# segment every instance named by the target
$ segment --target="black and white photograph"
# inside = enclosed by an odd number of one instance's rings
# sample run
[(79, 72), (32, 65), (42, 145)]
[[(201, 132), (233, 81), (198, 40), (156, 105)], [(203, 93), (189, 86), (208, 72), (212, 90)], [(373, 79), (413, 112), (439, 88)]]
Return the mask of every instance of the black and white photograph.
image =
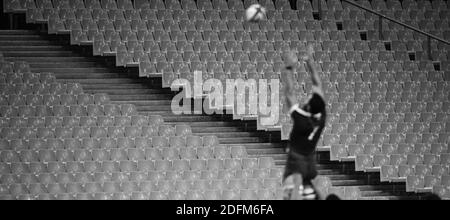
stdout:
[(450, 200), (450, 1), (444, 0), (1, 0), (0, 19), (0, 200), (163, 200), (176, 202), (151, 205), (156, 213), (161, 205), (173, 215), (204, 218), (225, 215), (275, 217), (288, 208), (285, 203), (296, 204), (290, 210), (295, 210), (300, 200), (307, 203), (317, 200)]

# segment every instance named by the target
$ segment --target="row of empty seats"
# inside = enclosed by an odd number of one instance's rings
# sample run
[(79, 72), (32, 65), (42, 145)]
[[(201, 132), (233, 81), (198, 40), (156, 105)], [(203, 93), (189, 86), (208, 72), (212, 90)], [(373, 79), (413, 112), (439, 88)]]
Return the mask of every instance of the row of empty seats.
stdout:
[[(363, 144), (368, 144), (372, 143), (381, 144), (388, 142), (389, 143), (412, 143), (416, 142), (421, 143), (440, 143), (444, 144), (448, 143), (448, 139), (449, 133), (445, 130), (433, 132), (427, 131), (424, 129), (420, 130), (415, 133), (412, 129), (410, 131), (404, 130), (395, 130), (393, 129), (389, 131), (384, 130), (382, 131), (365, 132), (356, 130), (352, 133), (343, 131), (339, 134), (333, 133), (333, 131), (329, 132), (325, 132), (324, 143), (328, 146), (335, 144), (356, 144), (354, 143)], [(392, 126), (396, 124), (386, 124), (381, 124), (394, 127)], [(402, 126), (401, 123), (398, 127)]]
[(442, 182), (434, 183), (437, 185), (449, 186), (448, 177), (449, 173), (448, 172), (448, 167), (444, 165), (410, 165), (405, 164), (401, 165), (382, 165), (381, 168), (382, 178), (393, 179), (401, 178), (405, 178), (412, 175), (415, 175), (423, 177), (428, 176), (433, 176), (439, 179), (442, 177)]
[[(427, 112), (434, 113), (439, 113), (441, 110), (443, 113), (447, 113), (447, 107), (444, 107), (441, 101), (446, 102), (446, 97), (432, 102), (433, 96), (434, 95), (438, 96), (442, 93), (438, 92), (430, 92), (430, 94), (422, 93), (415, 94), (405, 92), (404, 94), (400, 94), (398, 98), (389, 98), (390, 102), (383, 102), (371, 103), (371, 102), (345, 103), (335, 102), (328, 104), (329, 110), (330, 108), (330, 113), (341, 113), (339, 114), (352, 113), (356, 114), (361, 113), (403, 113), (416, 112), (424, 114)], [(419, 100), (416, 102), (409, 102), (410, 99)], [(420, 105), (419, 102), (424, 102), (427, 104)], [(427, 98), (422, 99), (421, 95)], [(391, 93), (385, 93), (389, 95)], [(446, 121), (440, 121), (444, 123)]]
[[(235, 189), (239, 190), (244, 189), (251, 189), (255, 190), (260, 189), (275, 189), (280, 188), (280, 181), (275, 178), (263, 179), (265, 180), (255, 179), (234, 179), (198, 180), (189, 180), (171, 179), (167, 180), (161, 179), (157, 181), (152, 181), (144, 180), (137, 182), (132, 182), (125, 180), (118, 182), (111, 181), (99, 182), (89, 182), (81, 183), (76, 181), (64, 183), (50, 183), (46, 185), (37, 183), (31, 184), (30, 185), (12, 184), (9, 187), (13, 195), (28, 194), (28, 187), (32, 187), (36, 191), (40, 188), (41, 192), (33, 192), (37, 194), (46, 194), (48, 190), (52, 194), (75, 193), (90, 193), (105, 192), (109, 193), (126, 192), (139, 192), (139, 185), (144, 184), (152, 184), (152, 191), (158, 191), (167, 192), (173, 190), (187, 191), (191, 189), (194, 190), (216, 190)], [(62, 178), (65, 178), (70, 181), (70, 174)], [(22, 193), (17, 187), (24, 187)], [(109, 178), (106, 174), (103, 178)], [(68, 186), (66, 190), (66, 185)]]
[[(28, 185), (17, 183), (0, 185), (1, 191), (0, 195), (2, 199), (134, 199), (188, 199), (192, 200), (201, 199), (211, 199), (254, 200), (258, 199), (265, 200), (282, 199), (283, 195), (283, 191), (280, 185), (279, 175), (273, 178), (258, 179), (250, 178), (239, 178), (223, 179), (218, 176), (228, 174), (218, 174), (217, 178), (212, 179), (208, 178), (200, 178), (193, 180), (185, 179), (187, 180), (174, 179), (164, 180), (165, 174), (156, 173), (152, 173), (148, 176), (144, 173), (133, 173), (131, 180), (125, 180), (116, 174), (109, 174), (97, 173), (91, 176), (80, 174), (75, 175), (67, 174), (63, 174), (53, 178), (61, 180), (47, 184), (33, 183)], [(329, 178), (323, 177), (315, 179), (315, 184), (323, 196), (330, 194), (336, 195), (343, 199), (352, 200), (360, 199), (362, 194), (360, 190), (356, 187), (332, 187)], [(2, 179), (12, 181), (10, 176), (6, 176)], [(83, 182), (76, 181), (77, 178), (87, 180)], [(88, 180), (98, 179), (98, 181), (90, 182)], [(110, 181), (115, 179), (122, 179), (119, 181)], [(279, 173), (278, 171), (272, 170), (272, 172)], [(200, 176), (204, 174), (196, 174)]]
[[(422, 121), (418, 121), (413, 123), (409, 122), (401, 122), (400, 120), (393, 122), (371, 122), (370, 117), (365, 119), (366, 120), (357, 119), (358, 122), (344, 121), (341, 124), (339, 121), (335, 121), (334, 123), (327, 125), (327, 130), (326, 134), (332, 134), (336, 135), (341, 134), (356, 134), (354, 135), (363, 134), (371, 134), (382, 133), (386, 134), (393, 133), (399, 133), (403, 134), (410, 133), (432, 133), (436, 134), (443, 133), (448, 133), (449, 129), (449, 124), (445, 122), (439, 121), (442, 119), (446, 119), (446, 117), (436, 118), (436, 123), (433, 119), (433, 115), (428, 115), (424, 112), (422, 115)], [(363, 117), (366, 115), (359, 115), (359, 117)]]
[[(225, 11), (219, 12), (212, 10), (203, 12), (194, 10), (188, 12), (164, 10), (158, 11), (147, 10), (141, 11), (129, 11), (113, 10), (105, 11), (75, 10), (71, 11), (54, 9), (55, 10), (34, 10), (28, 11), (28, 19), (32, 22), (43, 22), (48, 21), (59, 25), (64, 24), (68, 29), (81, 30), (135, 30), (180, 30), (184, 31), (193, 30), (220, 30), (241, 31), (245, 30), (249, 31), (254, 30), (319, 30), (361, 30), (370, 31), (377, 30), (379, 25), (376, 16), (370, 17), (360, 14), (364, 17), (358, 17), (358, 11), (354, 10), (342, 11), (326, 14), (322, 21), (314, 20), (312, 12), (303, 11), (295, 11), (273, 12), (268, 14), (268, 20), (256, 24), (252, 23), (244, 22), (244, 11)], [(449, 30), (449, 25), (448, 20), (418, 20), (409, 20), (408, 15), (403, 15), (404, 22), (412, 26), (433, 32), (434, 34), (441, 35)], [(386, 30), (392, 30), (403, 29), (402, 26), (392, 23), (384, 22), (382, 27)], [(351, 15), (356, 16), (356, 21), (351, 19)]]
[[(413, 154), (409, 153), (401, 154), (379, 154), (385, 152), (374, 152), (377, 154), (371, 155), (367, 154), (361, 149), (357, 157), (357, 170), (363, 170), (369, 168), (377, 167), (381, 167), (385, 165), (391, 165), (395, 166), (402, 165), (423, 165), (431, 167), (431, 165), (440, 165), (445, 168), (449, 162), (450, 156), (448, 152), (444, 152), (437, 154), (429, 154), (418, 152), (420, 154)], [(373, 152), (366, 152), (369, 153), (375, 153)], [(355, 151), (359, 151), (356, 148)]]
[[(122, 40), (129, 43), (129, 45), (141, 43), (146, 41), (148, 45), (152, 41), (164, 43), (164, 48), (168, 44), (174, 48), (170, 43), (165, 41), (172, 41), (181, 45), (187, 42), (203, 41), (210, 42), (215, 44), (228, 41), (236, 41), (240, 42), (245, 41), (260, 41), (268, 43), (277, 42), (282, 45), (281, 41), (294, 42), (298, 45), (302, 41), (327, 41), (331, 40), (336, 41), (340, 40), (361, 41), (361, 35), (355, 30), (322, 30), (322, 28), (310, 28), (312, 29), (303, 28), (295, 23), (291, 24), (287, 23), (284, 28), (266, 28), (263, 30), (240, 30), (241, 28), (232, 27), (228, 29), (225, 23), (222, 27), (206, 28), (203, 30), (197, 30), (194, 28), (180, 28), (164, 29), (163, 27), (157, 28), (142, 28), (137, 30), (125, 29), (116, 30), (112, 27), (106, 29), (95, 28), (84, 30), (81, 28), (72, 28), (73, 43), (88, 43), (94, 40), (101, 41), (113, 41)], [(401, 45), (399, 38), (411, 40), (423, 40), (417, 36), (398, 35), (390, 34), (387, 38)], [(380, 41), (373, 32), (369, 32), (369, 39), (375, 41)], [(56, 30), (65, 31), (67, 27), (61, 26)], [(330, 44), (334, 42), (326, 42)], [(316, 49), (322, 50), (320, 47)]]
[[(211, 61), (227, 62), (226, 61), (278, 62), (282, 61), (281, 53), (290, 48), (299, 52), (302, 52), (308, 43), (304, 41), (284, 41), (280, 32), (276, 42), (265, 41), (253, 41), (249, 39), (242, 41), (238, 41), (232, 40), (224, 42), (220, 41), (210, 41), (209, 43), (198, 39), (192, 42), (183, 41), (177, 42), (171, 42), (167, 36), (164, 41), (156, 42), (151, 40), (122, 42), (118, 40), (105, 41), (102, 39), (94, 41), (95, 51), (101, 55), (107, 52), (124, 52), (132, 54), (135, 58), (148, 59), (155, 61), (185, 62), (200, 61), (204, 62)], [(423, 63), (430, 66), (429, 70), (435, 70), (434, 65), (430, 65), (424, 57), (426, 54), (422, 53), (429, 47), (412, 42), (407, 44), (394, 42), (395, 51), (386, 51), (384, 42), (378, 41), (370, 41), (370, 42), (358, 40), (354, 41), (334, 41), (326, 40), (320, 43), (316, 43), (314, 38), (307, 40), (314, 45), (318, 52), (316, 57), (319, 62), (342, 61), (354, 62), (363, 61), (369, 65), (373, 61), (396, 62), (411, 62), (413, 67)], [(436, 45), (432, 50), (432, 56), (443, 57), (447, 57), (447, 51), (439, 51)], [(409, 51), (418, 51), (411, 54), (418, 58), (411, 61)], [(442, 70), (447, 70), (446, 66), (442, 65)], [(383, 52), (371, 52), (371, 50), (377, 50)], [(306, 35), (308, 32), (301, 32)], [(309, 33), (312, 37), (313, 33)]]
[[(121, 9), (125, 10), (138, 9), (176, 9), (195, 10), (199, 9), (202, 10), (215, 9), (219, 10), (232, 9), (241, 9), (249, 6), (252, 4), (259, 3), (271, 10), (278, 9), (290, 9), (290, 3), (285, 0), (276, 0), (275, 2), (270, 0), (263, 0), (259, 1), (253, 0), (248, 0), (244, 1), (236, 0), (227, 1), (223, 0), (216, 0), (212, 1), (206, 0), (197, 1), (189, 0), (181, 0), (183, 1), (173, 0), (166, 1), (158, 0), (139, 0), (135, 1), (127, 0), (100, 0), (102, 1), (94, 0), (76, 0), (72, 1), (66, 0), (8, 0), (5, 4), (5, 11), (9, 12), (12, 11), (21, 11), (24, 9), (31, 9), (36, 8), (47, 9), (52, 8), (75, 9), (83, 8), (92, 9)], [(333, 1), (333, 5), (340, 5), (340, 1)], [(309, 1), (301, 1), (301, 4), (306, 6)]]
[[(268, 158), (258, 159), (251, 158), (237, 159), (230, 158), (226, 159), (215, 159), (203, 160), (199, 159), (185, 160), (170, 158), (155, 160), (147, 160), (133, 161), (127, 160), (126, 150), (110, 150), (114, 153), (115, 161), (101, 154), (106, 152), (97, 149), (95, 159), (103, 160), (105, 161), (92, 161), (88, 156), (87, 151), (81, 150), (76, 151), (78, 158), (72, 159), (60, 158), (56, 156), (52, 159), (52, 151), (40, 150), (39, 157), (34, 160), (42, 160), (42, 162), (34, 161), (23, 163), (17, 162), (11, 163), (12, 159), (5, 158), (6, 162), (2, 162), (2, 168), (3, 174), (13, 174), (17, 175), (24, 174), (33, 174), (38, 175), (43, 172), (48, 171), (55, 174), (60, 173), (81, 173), (85, 172), (89, 173), (100, 172), (110, 173), (131, 172), (170, 171), (199, 171), (229, 170), (233, 171), (240, 170), (246, 170), (258, 168), (265, 169), (274, 167), (273, 161)], [(70, 151), (58, 151), (58, 153), (69, 155)], [(21, 151), (25, 156), (34, 154), (25, 151)], [(6, 151), (3, 155), (7, 156), (13, 152)], [(57, 158), (65, 162), (56, 162)], [(151, 154), (148, 159), (153, 159)], [(141, 153), (138, 150), (133, 153)], [(83, 161), (72, 161), (76, 159)], [(146, 152), (152, 152), (152, 149)]]
[[(26, 62), (20, 61), (15, 62), (11, 62), (5, 61), (3, 55), (2, 56), (0, 60), (1, 61), (0, 66), (0, 73), (5, 74), (5, 73), (9, 73), (25, 74), (31, 73), (30, 65)], [(39, 77), (39, 76), (43, 77), (40, 79), (49, 79), (51, 78), (49, 73), (45, 73), (40, 75), (36, 75), (30, 74), (29, 76)], [(14, 77), (14, 74), (12, 74), (11, 78), (12, 77)]]
[[(189, 20), (194, 21), (241, 21), (245, 20), (245, 10), (241, 9), (221, 10), (207, 10), (203, 11), (194, 9), (188, 10), (177, 9), (173, 10), (169, 9), (163, 9), (157, 10), (148, 8), (139, 10), (127, 9), (129, 10), (113, 9), (64, 9), (53, 8), (49, 9), (27, 9), (27, 15), (31, 20), (42, 21), (52, 19), (73, 20), (85, 22), (92, 21), (108, 20), (110, 21), (149, 21), (166, 20), (187, 21)], [(267, 19), (272, 22), (275, 21), (281, 21), (288, 18), (295, 20), (314, 22), (313, 12), (309, 11), (301, 11), (291, 10), (281, 11), (269, 10), (267, 14)], [(350, 16), (343, 14), (339, 17), (343, 20), (350, 20)], [(351, 11), (355, 14), (354, 10), (347, 10), (347, 12)], [(334, 15), (339, 16), (337, 11)], [(253, 24), (257, 26), (259, 24)]]
[(413, 133), (389, 133), (391, 134), (383, 133), (373, 134), (344, 134), (340, 135), (332, 134), (325, 134), (323, 142), (324, 146), (331, 146), (335, 147), (340, 144), (346, 145), (361, 144), (405, 144), (419, 143), (430, 144), (448, 144), (450, 140), (450, 133), (425, 133), (421, 134)]
[[(245, 8), (253, 4), (258, 3), (270, 10), (278, 9), (279, 10), (287, 10), (291, 9), (290, 3), (285, 0), (278, 0), (274, 1), (268, 0), (263, 0), (259, 1), (253, 0), (243, 0), (245, 1), (235, 0), (228, 1), (222, 0), (216, 0), (212, 1), (206, 0), (197, 1), (189, 0), (171, 0), (167, 1), (155, 0), (138, 0), (133, 2), (129, 0), (104, 0), (100, 1), (94, 0), (86, 0), (88, 1), (78, 0), (73, 1), (65, 0), (36, 0), (8, 0), (5, 5), (6, 10), (20, 10), (26, 8), (40, 8), (44, 9), (51, 8), (74, 9), (80, 8), (95, 9), (121, 9), (125, 10), (138, 9), (177, 9), (192, 10), (196, 9), (203, 10), (209, 10), (214, 9), (218, 10), (239, 9)], [(421, 1), (417, 2), (414, 0), (403, 1), (393, 0), (384, 1), (384, 0), (371, 1), (365, 0), (359, 0), (355, 2), (371, 9), (378, 10), (400, 10), (404, 9), (409, 10), (448, 10), (450, 7), (444, 0), (432, 1)], [(330, 1), (321, 0), (321, 8), (323, 11), (336, 10), (340, 10), (353, 7), (352, 6), (337, 0), (328, 0)], [(319, 0), (300, 0), (296, 4), (297, 9), (313, 10), (318, 11)]]
[[(106, 138), (108, 137), (97, 138), (85, 137), (90, 135), (88, 128), (84, 137), (68, 138), (63, 139), (59, 138), (52, 138), (47, 135), (43, 138), (25, 139), (2, 139), (0, 144), (2, 150), (32, 150), (47, 149), (54, 150), (65, 149), (69, 150), (82, 149), (97, 149), (105, 147), (105, 149), (114, 148), (139, 148), (139, 149), (156, 147), (163, 148), (169, 147), (178, 148), (200, 148), (204, 147), (207, 149), (197, 149), (198, 155), (212, 155), (213, 150), (210, 148), (219, 146), (217, 137), (213, 136), (197, 137), (199, 136), (189, 136), (186, 138), (178, 136), (179, 137), (173, 137), (149, 136), (129, 138)], [(183, 149), (182, 153), (195, 153), (196, 149)], [(26, 132), (29, 128), (23, 128), (22, 131)], [(242, 149), (240, 146), (236, 149)], [(173, 151), (176, 149), (170, 149)]]
[[(344, 125), (333, 125), (339, 123), (350, 123), (349, 127), (350, 131), (354, 131), (360, 133), (367, 126), (374, 132), (379, 131), (380, 126), (388, 130), (380, 130), (381, 133), (386, 132), (396, 132), (397, 128), (401, 129), (400, 131), (405, 133), (410, 132), (414, 131), (423, 132), (427, 131), (427, 123), (436, 122), (441, 122), (438, 120), (448, 120), (448, 113), (424, 113), (415, 112), (411, 113), (343, 113), (339, 113), (341, 114), (333, 113), (331, 116), (331, 123), (327, 125), (331, 134), (332, 132), (332, 126), (340, 126), (335, 129), (345, 129)], [(410, 124), (400, 124), (400, 126), (396, 123), (426, 123), (424, 124), (416, 124), (411, 127)], [(361, 123), (369, 123), (369, 125), (362, 125)], [(441, 123), (439, 130), (443, 131)], [(432, 126), (438, 126), (437, 124)], [(443, 132), (446, 133), (447, 131)], [(431, 129), (431, 123), (430, 126)]]
[[(41, 104), (52, 104), (50, 103), (39, 103), (39, 98), (43, 99), (42, 96), (38, 96), (31, 99), (26, 100), (25, 97), (27, 96), (14, 96), (8, 103), (8, 105), (2, 105), (0, 108), (0, 113), (2, 117), (16, 117), (20, 116), (29, 117), (42, 117), (49, 116), (62, 117), (71, 116), (75, 117), (88, 116), (132, 116), (137, 115), (135, 106), (131, 107), (130, 105), (123, 105), (122, 110), (120, 110), (121, 108), (116, 105), (102, 105), (90, 104), (86, 106), (75, 104), (69, 106), (67, 105), (54, 105), (50, 106)], [(53, 98), (57, 100), (57, 96), (49, 96), (51, 100)], [(21, 106), (13, 106), (9, 104), (21, 104)], [(49, 102), (53, 102), (50, 100), (46, 100)], [(24, 105), (26, 104), (32, 104), (30, 105)], [(37, 104), (34, 107), (33, 104)]]
[[(326, 61), (332, 58), (325, 59), (333, 52), (344, 56), (348, 54), (350, 61), (366, 61), (368, 56), (375, 57), (382, 61), (408, 61), (404, 57), (405, 52), (417, 51), (422, 52), (428, 49), (426, 42), (416, 42), (417, 40), (409, 40), (404, 43), (398, 40), (392, 40), (392, 49), (388, 51), (385, 43), (379, 40), (367, 41), (362, 41), (359, 35), (355, 35), (355, 31), (334, 31), (330, 32), (318, 31), (286, 31), (282, 32), (270, 31), (265, 34), (259, 31), (250, 33), (240, 32), (207, 32), (207, 34), (194, 31), (185, 33), (179, 32), (164, 32), (158, 31), (153, 33), (145, 31), (137, 33), (130, 32), (120, 35), (124, 32), (115, 32), (103, 33), (72, 31), (73, 44), (83, 42), (99, 44), (101, 42), (113, 47), (115, 52), (137, 52), (142, 51), (149, 54), (154, 52), (153, 56), (159, 53), (165, 54), (169, 52), (182, 54), (186, 52), (207, 52), (220, 55), (225, 52), (231, 53), (236, 52), (257, 53), (257, 52), (270, 55), (273, 53), (276, 55), (291, 47), (294, 50), (303, 51), (307, 44), (313, 44), (319, 53), (317, 58), (323, 58), (319, 61)], [(433, 55), (444, 56), (444, 54), (448, 54), (446, 50), (438, 50), (441, 45), (431, 44)], [(370, 50), (376, 50), (382, 51), (380, 55), (376, 52)], [(421, 57), (421, 52), (416, 54)]]
[[(68, 138), (75, 138), (79, 139), (84, 138), (124, 138), (153, 137), (161, 135), (158, 137), (167, 139), (166, 137), (178, 135), (190, 135), (190, 128), (177, 133), (173, 127), (162, 126), (158, 127), (151, 126), (137, 127), (125, 127), (121, 125), (112, 127), (100, 127), (96, 126), (92, 127), (51, 127), (52, 125), (48, 127), (41, 127), (3, 128), (1, 130), (1, 137), (6, 140), (19, 139), (26, 139), (41, 138), (45, 139), (50, 138), (57, 138), (61, 139)], [(181, 136), (177, 142), (181, 142), (184, 140)]]
[[(53, 172), (61, 169), (52, 163), (45, 164), (41, 167), (36, 166), (34, 167), (41, 169), (38, 174), (30, 173), (19, 173), (15, 174), (5, 173), (1, 175), (1, 185), (23, 184), (28, 185), (39, 183), (45, 185), (54, 183), (67, 184), (72, 182), (77, 183), (85, 183), (96, 182), (100, 183), (109, 182), (122, 182), (131, 181), (135, 182), (150, 181), (157, 182), (163, 180), (171, 180), (175, 181), (180, 180), (194, 181), (199, 180), (215, 180), (250, 179), (255, 179), (261, 182), (265, 179), (280, 179), (283, 170), (279, 168), (269, 168), (258, 169), (260, 168), (237, 170), (224, 169), (196, 170), (190, 170), (178, 171), (164, 170), (160, 171), (139, 166), (139, 171), (127, 172), (105, 172), (98, 168), (90, 162), (86, 162), (84, 166), (88, 170), (94, 170), (91, 172)], [(83, 168), (77, 170), (83, 171)]]
[(182, 191), (184, 192), (176, 191), (165, 192), (146, 190), (148, 191), (121, 193), (123, 192), (115, 193), (88, 193), (44, 194), (46, 193), (36, 195), (30, 194), (23, 194), (18, 196), (10, 195), (0, 195), (0, 200), (281, 200), (283, 196), (281, 189), (277, 190), (270, 190), (266, 189), (254, 190), (228, 190)]

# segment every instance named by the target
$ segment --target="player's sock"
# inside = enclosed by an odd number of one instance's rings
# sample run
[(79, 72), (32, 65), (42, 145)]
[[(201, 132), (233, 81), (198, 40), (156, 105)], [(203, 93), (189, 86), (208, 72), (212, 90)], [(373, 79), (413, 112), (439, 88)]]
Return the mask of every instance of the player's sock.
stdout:
[(304, 192), (303, 190), (304, 195), (314, 194), (315, 192), (315, 191), (312, 187), (308, 186), (306, 188), (305, 186)]
[(303, 195), (306, 200), (315, 200), (316, 198), (316, 194), (314, 188), (311, 186), (305, 186), (304, 190), (303, 191)]

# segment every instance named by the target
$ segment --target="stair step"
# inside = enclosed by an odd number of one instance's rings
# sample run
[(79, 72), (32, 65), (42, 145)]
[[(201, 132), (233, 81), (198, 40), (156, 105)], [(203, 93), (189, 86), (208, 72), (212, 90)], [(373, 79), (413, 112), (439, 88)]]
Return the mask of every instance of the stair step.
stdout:
[(216, 136), (220, 138), (231, 138), (235, 137), (236, 138), (240, 138), (261, 137), (261, 135), (256, 133), (250, 132), (228, 132), (214, 133), (210, 132), (212, 133), (197, 133), (203, 136)]
[[(83, 88), (90, 89), (150, 89), (154, 86), (149, 86), (149, 85), (134, 83), (136, 84), (128, 83), (122, 83), (118, 84), (112, 83), (108, 83), (110, 84), (89, 84), (83, 85)], [(134, 100), (132, 99), (127, 99), (130, 100)]]
[(243, 138), (220, 138), (220, 142), (223, 144), (243, 143), (254, 143), (265, 142), (262, 138), (258, 137), (245, 137)]
[(125, 89), (121, 90), (113, 89), (87, 89), (84, 91), (91, 93), (106, 93), (112, 95), (126, 95), (145, 94), (164, 94), (164, 91), (163, 91), (156, 89)]
[(336, 174), (334, 175), (330, 175), (326, 176), (329, 177), (332, 181), (337, 180), (343, 180), (356, 179), (360, 180), (365, 177), (363, 176), (365, 175), (351, 174), (352, 175), (348, 174)]
[(367, 185), (363, 186), (359, 186), (359, 189), (362, 191), (394, 191), (395, 188), (397, 192), (403, 190), (404, 192), (404, 185), (398, 186), (400, 185), (394, 186), (396, 185)]
[(277, 166), (281, 166), (284, 167), (286, 162), (286, 160), (285, 159), (281, 159), (285, 157), (286, 153), (275, 153), (273, 154), (269, 154), (265, 156), (270, 157), (272, 157), (274, 159), (275, 163)]
[[(318, 170), (318, 175), (328, 176), (329, 175), (338, 175), (342, 172), (336, 170), (330, 169), (328, 170), (324, 169), (320, 169), (322, 170)], [(284, 166), (280, 166), (283, 167), (284, 169)]]
[[(268, 149), (273, 148), (277, 149), (277, 148), (285, 150), (284, 149), (283, 144), (279, 143), (247, 143), (242, 145), (245, 146), (247, 150)], [(235, 144), (237, 145), (229, 145), (232, 146), (239, 146), (239, 144)]]
[(46, 63), (42, 62), (38, 63), (30, 63), (30, 67), (33, 68), (64, 68), (62, 69), (71, 68), (100, 68), (104, 65), (103, 64), (94, 62), (76, 62), (78, 63), (67, 62), (63, 61), (65, 62), (58, 62)]
[(26, 61), (30, 63), (40, 63), (47, 62), (50, 60), (56, 63), (64, 62), (69, 63), (88, 62), (103, 63), (103, 61), (98, 60), (100, 59), (85, 57), (78, 57), (72, 56), (74, 57), (52, 57), (51, 59), (44, 57), (28, 57), (18, 58), (14, 60), (25, 61)]
[(356, 180), (352, 179), (350, 180), (332, 180), (332, 185), (335, 186), (355, 186), (366, 185), (366, 182), (363, 180)]
[(282, 149), (270, 148), (266, 148), (268, 149), (247, 149), (247, 153), (250, 155), (255, 156), (263, 156), (269, 154), (283, 154), (284, 152), (284, 150)]
[[(216, 118), (212, 116), (188, 116), (180, 115), (182, 116), (172, 115), (165, 115), (164, 117), (166, 122), (173, 124), (178, 123), (187, 122), (185, 123), (202, 122), (207, 122), (228, 121), (226, 120), (221, 120), (220, 118)], [(192, 130), (196, 132), (204, 133), (210, 131), (211, 127), (192, 127)], [(229, 128), (238, 128), (241, 130), (245, 129), (245, 128), (241, 126), (239, 127), (226, 127)], [(217, 127), (212, 127), (213, 130)]]
[(190, 123), (191, 127), (228, 127), (237, 126), (241, 126), (238, 122), (220, 121), (212, 121), (210, 122), (194, 122)]
[(47, 67), (43, 68), (33, 68), (41, 72), (54, 72), (56, 75), (57, 73), (71, 75), (83, 73), (86, 76), (90, 76), (87, 74), (91, 74), (110, 73), (121, 73), (116, 70), (113, 70), (113, 71), (109, 68), (96, 67), (94, 68), (75, 68), (77, 67), (69, 68), (52, 68)]
[(136, 106), (136, 109), (139, 111), (171, 111), (171, 105), (153, 105), (155, 106), (149, 105), (145, 105), (143, 106)]
[[(173, 98), (171, 94), (149, 94), (147, 95), (110, 95), (111, 100), (117, 101), (136, 100), (136, 101), (143, 100), (165, 100)], [(83, 86), (84, 87), (85, 87), (84, 83)], [(100, 86), (102, 85), (98, 85), (96, 86)], [(93, 86), (95, 86), (94, 84)], [(107, 86), (106, 84), (105, 86)]]
[(39, 46), (58, 45), (68, 45), (61, 41), (62, 42), (58, 41), (59, 42), (53, 41), (52, 42), (45, 40), (35, 40), (19, 41), (15, 41), (9, 40), (11, 41), (0, 41), (0, 46)]
[[(210, 132), (214, 133), (223, 132), (243, 132), (245, 131), (244, 128), (236, 127), (210, 127), (206, 128), (192, 128), (192, 132), (196, 134), (200, 134), (204, 135), (206, 133)], [(190, 124), (188, 123), (190, 122), (185, 121), (181, 121), (181, 122)]]
[[(72, 78), (68, 79), (62, 79), (58, 76), (57, 80), (60, 81), (75, 83), (76, 82), (84, 85), (82, 86), (87, 88), (89, 87), (98, 88), (102, 87), (107, 88), (110, 84), (114, 85), (115, 84), (137, 84), (139, 80), (137, 79), (132, 79), (123, 75), (124, 78), (117, 77), (119, 76), (118, 74), (116, 77), (110, 78), (106, 77), (100, 78), (90, 78), (89, 80), (87, 76), (82, 79), (76, 79)], [(141, 95), (135, 95), (134, 96), (138, 97)], [(116, 96), (120, 96), (122, 95), (118, 95)], [(113, 76), (113, 74), (110, 75)], [(95, 75), (92, 76), (95, 77)], [(104, 79), (107, 78), (107, 80)]]
[(362, 197), (388, 197), (390, 196), (392, 192), (390, 192), (379, 190), (381, 191), (362, 191), (361, 194)]
[(84, 81), (80, 81), (77, 79), (84, 79), (84, 80), (88, 79), (95, 80), (99, 80), (104, 79), (102, 80), (109, 79), (125, 79), (127, 76), (125, 74), (107, 73), (98, 74), (94, 73), (87, 75), (86, 75), (82, 73), (73, 73), (69, 74), (63, 73), (56, 73), (53, 71), (35, 71), (38, 72), (50, 72), (54, 73), (55, 77), (62, 80), (73, 80), (79, 82), (77, 83), (81, 83)]
[(420, 197), (416, 196), (374, 196), (372, 197), (364, 197), (360, 199), (362, 200), (420, 200)]
[(13, 57), (59, 57), (57, 56), (64, 57), (68, 57), (73, 56), (76, 54), (74, 52), (70, 51), (17, 51), (13, 52), (3, 52), (4, 56)]
[[(6, 46), (2, 45), (1, 47), (0, 45), (0, 51), (6, 52), (15, 51), (23, 51), (28, 52), (32, 51), (37, 52), (53, 52), (60, 49), (64, 49), (65, 46), (57, 45), (44, 45), (28, 46), (10, 45)], [(0, 40), (1, 42), (1, 38)]]
[(33, 40), (46, 39), (45, 37), (41, 35), (27, 34), (12, 34), (4, 35), (0, 33), (0, 41), (18, 41)]
[(36, 31), (32, 30), (0, 30), (0, 35), (17, 35), (34, 34), (40, 34)]
[(132, 100), (128, 101), (113, 101), (113, 103), (118, 104), (131, 104), (135, 105), (138, 109), (138, 110), (143, 109), (147, 110), (147, 108), (161, 107), (168, 108), (170, 109), (171, 101), (169, 100)]

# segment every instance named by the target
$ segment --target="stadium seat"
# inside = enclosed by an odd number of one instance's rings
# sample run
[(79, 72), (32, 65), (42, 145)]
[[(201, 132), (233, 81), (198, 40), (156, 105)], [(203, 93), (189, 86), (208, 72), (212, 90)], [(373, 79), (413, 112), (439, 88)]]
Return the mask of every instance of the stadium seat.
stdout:
[(363, 171), (367, 168), (369, 168), (373, 167), (373, 158), (371, 156), (367, 155), (357, 155), (356, 158), (356, 170), (359, 171)]
[(450, 176), (448, 175), (444, 175), (443, 177), (442, 175), (441, 181), (441, 185), (446, 187), (450, 186)]
[(219, 190), (207, 190), (203, 192), (203, 198), (206, 200), (218, 200), (222, 199), (222, 192)]
[(238, 170), (242, 169), (242, 167), (241, 160), (237, 159), (233, 159), (229, 158), (224, 160), (224, 169), (229, 170)]
[(450, 154), (446, 153), (445, 154), (441, 154), (440, 157), (440, 163), (443, 165), (450, 164)]
[(169, 138), (169, 146), (173, 148), (182, 148), (186, 146), (186, 139), (183, 137), (177, 136), (179, 137), (173, 137)]
[(222, 193), (222, 199), (225, 200), (236, 200), (240, 199), (240, 194), (239, 190), (224, 190)]

